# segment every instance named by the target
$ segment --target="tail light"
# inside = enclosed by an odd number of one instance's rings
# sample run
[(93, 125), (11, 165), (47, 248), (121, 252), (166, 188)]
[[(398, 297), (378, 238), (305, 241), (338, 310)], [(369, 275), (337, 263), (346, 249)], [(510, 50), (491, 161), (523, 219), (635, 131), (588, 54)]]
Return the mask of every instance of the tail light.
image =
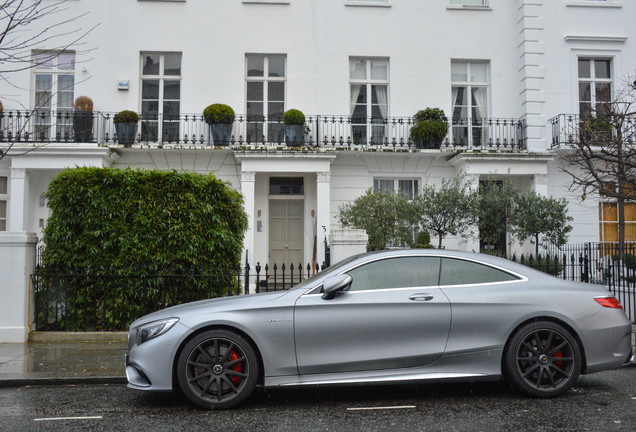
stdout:
[(608, 308), (623, 309), (623, 307), (615, 296), (606, 296), (604, 297), (595, 297), (594, 300), (602, 306)]

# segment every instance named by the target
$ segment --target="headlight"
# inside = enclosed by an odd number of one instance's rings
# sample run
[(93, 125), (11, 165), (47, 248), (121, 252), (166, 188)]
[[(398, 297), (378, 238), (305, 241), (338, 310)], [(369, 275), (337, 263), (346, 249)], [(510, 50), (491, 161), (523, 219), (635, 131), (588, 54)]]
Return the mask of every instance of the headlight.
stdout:
[(138, 328), (137, 333), (137, 345), (140, 345), (147, 341), (159, 336), (165, 333), (175, 325), (179, 320), (178, 318), (171, 318), (169, 319), (159, 320), (144, 325)]

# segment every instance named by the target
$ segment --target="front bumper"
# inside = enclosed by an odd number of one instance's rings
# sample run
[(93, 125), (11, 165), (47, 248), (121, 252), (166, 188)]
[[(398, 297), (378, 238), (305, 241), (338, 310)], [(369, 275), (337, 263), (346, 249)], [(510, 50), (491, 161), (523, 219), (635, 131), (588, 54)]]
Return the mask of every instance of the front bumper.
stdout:
[(178, 323), (164, 334), (139, 345), (133, 342), (129, 344), (129, 350), (125, 357), (125, 367), (128, 383), (128, 387), (140, 390), (161, 391), (173, 391), (173, 367), (181, 341), (189, 334), (190, 328)]

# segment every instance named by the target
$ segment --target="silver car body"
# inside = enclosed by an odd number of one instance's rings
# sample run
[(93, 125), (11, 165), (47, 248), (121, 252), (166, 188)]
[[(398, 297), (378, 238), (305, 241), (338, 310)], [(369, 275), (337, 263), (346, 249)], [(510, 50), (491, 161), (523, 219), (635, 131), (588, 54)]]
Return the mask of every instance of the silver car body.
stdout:
[[(502, 375), (502, 355), (507, 342), (515, 330), (525, 323), (540, 319), (557, 322), (570, 330), (579, 342), (583, 357), (582, 374), (618, 367), (627, 362), (631, 347), (631, 324), (622, 310), (602, 307), (593, 298), (609, 295), (606, 287), (565, 281), (504, 259), (479, 254), (437, 250), (394, 250), (360, 255), (339, 263), (287, 291), (206, 300), (173, 307), (150, 314), (131, 324), (126, 370), (130, 388), (157, 391), (173, 391), (175, 362), (180, 349), (195, 334), (203, 329), (224, 328), (242, 333), (252, 342), (262, 363), (261, 383), (266, 387), (297, 385), (404, 381), (408, 380), (497, 379)], [(450, 258), (476, 262), (515, 275), (514, 280), (485, 283), (421, 286), (342, 292), (331, 300), (322, 299), (321, 286), (327, 278), (347, 273), (368, 262), (392, 258), (420, 256)], [(137, 346), (137, 331), (142, 325), (166, 318), (178, 318), (178, 323), (164, 334)]]

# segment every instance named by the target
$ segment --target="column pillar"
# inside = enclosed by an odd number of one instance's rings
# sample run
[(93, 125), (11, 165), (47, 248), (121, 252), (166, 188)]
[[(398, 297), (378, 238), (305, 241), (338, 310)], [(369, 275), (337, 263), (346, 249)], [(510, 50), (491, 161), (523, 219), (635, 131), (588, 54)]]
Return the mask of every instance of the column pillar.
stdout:
[(538, 194), (547, 197), (548, 195), (548, 179), (547, 175), (540, 174), (542, 175), (534, 175), (532, 181), (532, 189)]
[(29, 307), (33, 304), (30, 275), (34, 273), (35, 268), (37, 237), (34, 233), (16, 232), (0, 232), (0, 274), (2, 278), (0, 285), (0, 343), (23, 343), (27, 341), (33, 312)]
[(252, 267), (255, 263), (253, 262), (255, 242), (254, 236), (255, 218), (255, 173), (252, 171), (243, 171), (241, 174), (241, 192), (244, 198), (244, 203), (245, 209), (248, 219), (248, 227), (245, 234), (242, 258), (243, 262), (245, 259), (246, 252), (247, 250), (248, 261)]
[[(478, 225), (475, 229), (475, 235), (469, 238), (466, 242), (465, 246), (467, 251), (480, 252), (479, 228)], [(479, 193), (479, 187), (480, 175), (466, 175), (466, 182), (468, 187), (472, 193)]]
[(330, 233), (331, 232), (330, 225), (331, 216), (330, 215), (330, 172), (317, 172), (317, 199), (316, 212), (317, 234), (317, 258), (318, 264), (322, 265), (325, 258), (325, 238), (329, 239)]
[(518, 15), (517, 19), (520, 89), (520, 93), (523, 112), (522, 118), (525, 123), (526, 143), (528, 150), (541, 152), (547, 150), (547, 142), (546, 131), (550, 130), (547, 126), (548, 121), (545, 110), (546, 101), (545, 68), (545, 45), (544, 0), (518, 0)]
[(9, 210), (7, 231), (12, 232), (21, 232), (25, 231), (25, 210), (27, 202), (27, 194), (28, 178), (26, 169), (16, 168), (11, 168), (11, 177), (9, 195)]

